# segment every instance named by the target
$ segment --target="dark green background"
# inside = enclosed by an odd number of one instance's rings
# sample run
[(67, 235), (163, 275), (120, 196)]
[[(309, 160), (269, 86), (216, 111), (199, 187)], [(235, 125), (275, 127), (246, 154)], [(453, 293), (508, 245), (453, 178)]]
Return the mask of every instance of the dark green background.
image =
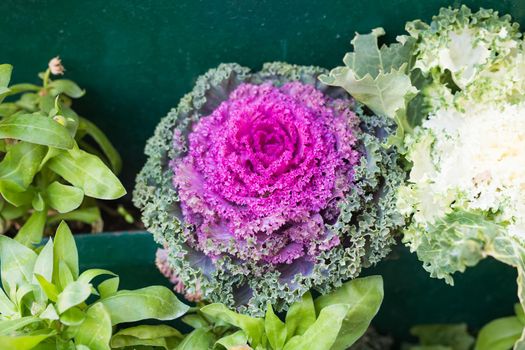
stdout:
[(177, 104), (180, 97), (190, 90), (197, 76), (222, 62), (236, 62), (257, 69), (264, 61), (285, 60), (295, 64), (318, 65), (330, 68), (339, 65), (355, 32), (365, 32), (382, 25), (387, 31), (389, 41), (402, 32), (406, 21), (418, 18), (428, 20), (441, 6), (465, 4), (474, 7), (484, 6), (512, 14), (520, 22), (525, 22), (525, 5), (523, 0), (461, 1), (429, 0), (241, 0), (234, 1), (208, 0), (86, 0), (82, 1), (60, 0), (1, 0), (0, 5), (0, 62), (15, 64), (14, 82), (37, 80), (36, 73), (46, 68), (48, 60), (57, 54), (62, 57), (67, 70), (66, 77), (77, 81), (88, 92), (76, 105), (81, 114), (93, 120), (107, 132), (123, 156), (125, 168), (122, 176), (129, 190), (145, 158), (142, 154), (144, 144), (161, 117)]
[[(13, 82), (35, 81), (37, 72), (45, 69), (49, 59), (57, 54), (61, 56), (67, 69), (66, 77), (77, 81), (88, 92), (76, 105), (79, 112), (97, 123), (108, 134), (124, 157), (123, 179), (130, 191), (135, 176), (145, 159), (142, 153), (145, 142), (158, 122), (192, 86), (197, 76), (222, 62), (236, 62), (257, 69), (265, 61), (286, 60), (292, 63), (320, 65), (329, 68), (339, 65), (355, 31), (364, 32), (381, 25), (387, 30), (389, 40), (402, 33), (405, 21), (417, 18), (428, 20), (441, 6), (465, 4), (475, 8), (481, 6), (512, 14), (521, 24), (525, 23), (525, 0), (459, 1), (421, 0), (336, 0), (328, 1), (240, 0), (236, 1), (158, 0), (110, 0), (73, 1), (45, 0), (36, 1), (16, 0), (1, 0), (0, 5), (0, 63), (12, 63), (15, 67)], [(515, 274), (513, 270), (493, 261), (487, 260), (458, 277), (456, 288), (450, 288), (440, 281), (430, 279), (414, 256), (401, 247), (394, 256), (395, 261), (387, 261), (367, 272), (384, 274), (386, 294), (385, 302), (375, 323), (379, 329), (404, 337), (410, 325), (417, 323), (468, 321), (472, 328), (477, 328), (492, 318), (510, 314), (515, 300)], [(124, 287), (140, 287), (152, 283), (167, 283), (151, 264), (155, 247), (149, 234), (111, 236), (105, 235), (78, 237), (83, 266), (107, 267), (121, 273)]]

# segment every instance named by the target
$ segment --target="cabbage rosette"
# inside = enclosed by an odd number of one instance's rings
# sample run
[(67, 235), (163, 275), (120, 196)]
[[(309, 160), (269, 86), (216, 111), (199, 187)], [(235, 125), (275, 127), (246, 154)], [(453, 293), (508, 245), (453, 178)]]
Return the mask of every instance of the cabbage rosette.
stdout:
[(345, 280), (356, 277), (363, 267), (377, 262), (387, 255), (394, 240), (393, 232), (404, 222), (395, 207), (397, 189), (405, 177), (394, 149), (387, 149), (381, 145), (393, 130), (391, 122), (385, 118), (366, 116), (344, 90), (327, 86), (318, 81), (318, 76), (326, 71), (320, 68), (296, 66), (280, 63), (269, 63), (257, 74), (236, 64), (224, 64), (200, 77), (192, 91), (160, 123), (146, 147), (147, 162), (138, 177), (134, 197), (135, 204), (142, 209), (144, 224), (166, 249), (157, 255), (161, 269), (176, 285), (176, 290), (193, 300), (201, 298), (214, 302), (220, 302), (252, 314), (260, 314), (269, 301), (278, 310), (285, 309), (312, 288), (326, 294)]
[[(380, 27), (365, 35), (357, 35), (352, 42), (356, 50), (344, 57), (345, 66), (336, 68), (322, 78), (327, 84), (343, 87), (358, 100), (377, 113), (397, 122), (397, 133), (388, 143), (397, 145), (406, 158), (410, 172), (406, 184), (399, 189), (398, 210), (407, 220), (403, 241), (416, 253), (431, 276), (444, 279), (453, 285), (452, 275), (476, 264), (489, 255), (518, 269), (518, 292), (521, 303), (525, 307), (525, 47), (519, 27), (508, 15), (500, 16), (497, 11), (482, 9), (474, 13), (468, 7), (457, 8), (443, 8), (430, 24), (417, 20), (406, 24), (408, 35), (398, 37), (395, 44), (378, 46), (378, 37), (386, 33)], [(518, 346), (525, 347), (525, 332)]]

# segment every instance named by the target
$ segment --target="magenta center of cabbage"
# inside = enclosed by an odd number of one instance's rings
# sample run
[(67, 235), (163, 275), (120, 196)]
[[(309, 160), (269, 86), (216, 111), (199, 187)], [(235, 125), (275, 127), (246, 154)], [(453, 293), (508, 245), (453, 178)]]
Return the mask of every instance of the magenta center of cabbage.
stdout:
[(338, 215), (338, 203), (351, 188), (353, 171), (359, 157), (354, 149), (355, 139), (353, 132), (357, 122), (355, 114), (349, 110), (349, 100), (333, 100), (326, 97), (312, 86), (294, 82), (278, 88), (268, 84), (259, 85), (241, 84), (211, 115), (201, 118), (188, 138), (188, 151), (186, 156), (171, 162), (174, 173), (173, 183), (178, 189), (183, 215), (186, 223), (192, 226), (186, 230), (188, 244), (212, 257), (228, 254), (236, 258), (268, 262), (273, 264), (290, 263), (301, 257), (311, 258), (341, 242), (327, 227)]

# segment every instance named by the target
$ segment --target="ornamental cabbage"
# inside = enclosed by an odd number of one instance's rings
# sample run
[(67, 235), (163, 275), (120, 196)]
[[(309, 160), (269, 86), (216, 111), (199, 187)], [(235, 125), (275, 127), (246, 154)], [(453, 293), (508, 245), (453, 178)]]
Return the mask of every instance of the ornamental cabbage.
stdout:
[(419, 70), (426, 80), (421, 86), (419, 102), (425, 105), (426, 115), (421, 108), (420, 124), (404, 140), (407, 158), (412, 164), (408, 184), (399, 190), (398, 208), (411, 222), (406, 231), (404, 240), (418, 255), (431, 275), (452, 283), (451, 274), (476, 264), (483, 257), (490, 255), (519, 268), (521, 275), (524, 266), (525, 234), (525, 122), (524, 57), (523, 42), (517, 24), (511, 22), (510, 16), (499, 16), (497, 12), (483, 9), (475, 14), (464, 7), (455, 10), (442, 9), (429, 26), (418, 20), (407, 24), (407, 29), (417, 42), (413, 55), (414, 70)]
[[(343, 87), (371, 109), (378, 110), (378, 101), (388, 101), (405, 92), (390, 108), (379, 108), (382, 113), (398, 123), (397, 137), (391, 139), (405, 155), (411, 169), (407, 183), (399, 188), (397, 208), (409, 222), (404, 232), (404, 241), (418, 256), (431, 276), (445, 279), (448, 283), (453, 284), (452, 275), (476, 264), (487, 255), (518, 268), (518, 281), (521, 304), (525, 306), (525, 45), (517, 24), (512, 22), (509, 15), (501, 16), (495, 11), (482, 9), (474, 14), (464, 6), (458, 9), (442, 9), (429, 25), (419, 20), (408, 23), (406, 27), (410, 35), (398, 37), (398, 43), (378, 49), (377, 36), (384, 31), (374, 30), (371, 34), (356, 37), (353, 42), (355, 47), (352, 60), (345, 59), (346, 67), (335, 68), (324, 80), (333, 85)], [(398, 57), (396, 66), (389, 71), (381, 70), (375, 75), (375, 66), (367, 66), (365, 58), (377, 53), (389, 62)], [(367, 76), (375, 77), (375, 86), (380, 93), (359, 95)], [(515, 348), (525, 349), (525, 334)], [(376, 36), (375, 40), (362, 40)]]
[(405, 180), (395, 149), (386, 149), (381, 145), (393, 130), (392, 124), (387, 118), (366, 116), (358, 105), (341, 89), (327, 87), (318, 81), (318, 76), (326, 71), (320, 68), (296, 66), (280, 63), (268, 63), (257, 74), (235, 64), (224, 64), (200, 77), (194, 89), (160, 123), (146, 147), (149, 159), (138, 177), (134, 197), (135, 204), (142, 209), (144, 223), (166, 250), (158, 253), (158, 263), (162, 270), (176, 285), (176, 289), (194, 300), (200, 298), (215, 302), (222, 302), (241, 311), (260, 315), (269, 301), (278, 311), (284, 310), (311, 288), (326, 293), (359, 274), (362, 267), (375, 263), (388, 254), (394, 231), (404, 222), (395, 208), (397, 187)]

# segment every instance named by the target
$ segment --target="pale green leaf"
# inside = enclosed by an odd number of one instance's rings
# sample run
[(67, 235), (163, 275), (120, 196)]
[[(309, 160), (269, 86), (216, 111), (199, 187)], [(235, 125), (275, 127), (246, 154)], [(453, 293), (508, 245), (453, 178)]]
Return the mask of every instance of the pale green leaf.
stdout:
[(132, 347), (135, 346), (155, 346), (170, 350), (173, 348), (167, 345), (178, 344), (184, 337), (178, 330), (166, 325), (139, 325), (141, 326), (132, 327), (121, 330), (112, 337), (111, 342), (111, 348), (122, 348), (128, 346)]
[(194, 328), (194, 329), (203, 328), (209, 326), (209, 324), (201, 315), (197, 314), (190, 314), (183, 317), (182, 317), (181, 321), (186, 324)]
[(0, 64), (0, 87), (8, 87), (9, 83), (10, 82), (13, 68), (12, 65), (8, 64)]
[(268, 302), (266, 315), (265, 320), (265, 328), (266, 336), (269, 342), (273, 349), (278, 350), (282, 349), (287, 339), (287, 329), (285, 324), (279, 318), (274, 312), (272, 306)]
[(77, 307), (72, 307), (60, 315), (60, 320), (64, 325), (71, 326), (77, 326), (84, 322), (86, 318), (86, 314)]
[(411, 38), (404, 37), (401, 42), (379, 48), (378, 37), (386, 34), (382, 28), (376, 28), (369, 34), (363, 35), (357, 34), (352, 41), (354, 52), (347, 54), (344, 59), (345, 66), (332, 70), (328, 76), (324, 75), (320, 77), (321, 81), (329, 85), (342, 87), (352, 95), (355, 99), (369, 107), (374, 113), (394, 119), (397, 110), (405, 108), (405, 100), (417, 93), (417, 89), (413, 86), (407, 73), (411, 67), (411, 60), (415, 41)]
[(56, 122), (51, 118), (27, 114), (15, 115), (5, 118), (0, 121), (0, 139), (6, 138), (20, 140), (35, 144), (54, 147), (61, 149), (72, 149), (75, 143), (73, 139), (66, 128)]
[(10, 89), (8, 87), (11, 77), (13, 67), (11, 65), (7, 64), (0, 64), (0, 103), (2, 102), (5, 97), (6, 96), (10, 93)]
[(78, 208), (81, 204), (84, 197), (84, 192), (79, 188), (72, 186), (62, 184), (56, 181), (49, 185), (46, 189), (44, 194), (46, 203), (54, 209), (61, 213), (65, 213), (70, 212)]
[(26, 246), (30, 247), (37, 244), (41, 242), (43, 236), (47, 215), (47, 213), (43, 211), (34, 211), (29, 218), (20, 229), (15, 238), (18, 242)]
[(0, 336), (12, 335), (16, 330), (20, 329), (29, 325), (41, 321), (37, 317), (31, 316), (23, 317), (18, 319), (8, 320), (4, 320), (0, 321)]
[(1, 315), (9, 317), (17, 313), (15, 305), (13, 303), (7, 296), (2, 288), (0, 288), (0, 313)]
[(468, 332), (466, 324), (432, 324), (430, 325), (424, 325), (416, 326), (411, 329), (411, 334), (419, 338), (421, 345), (426, 346), (446, 346), (453, 350), (470, 350), (474, 343), (474, 339)]
[(214, 303), (203, 307), (200, 311), (204, 314), (220, 320), (243, 330), (252, 346), (256, 347), (261, 344), (264, 333), (264, 323), (263, 319), (251, 317), (246, 315), (239, 314), (228, 309), (224, 304)]
[(32, 349), (43, 341), (55, 334), (52, 332), (45, 334), (32, 335), (16, 336), (0, 336), (0, 343), (5, 349), (20, 350), (28, 350)]
[(118, 179), (104, 163), (98, 157), (76, 148), (69, 151), (64, 152), (53, 158), (48, 161), (47, 166), (76, 187), (81, 188), (86, 196), (102, 199), (116, 199), (121, 197), (127, 193)]
[(54, 215), (48, 219), (48, 224), (53, 224), (62, 221), (73, 221), (82, 222), (88, 224), (93, 224), (101, 220), (101, 214), (99, 208), (95, 206), (91, 207), (81, 208), (67, 213)]
[(515, 342), (520, 338), (523, 331), (523, 326), (517, 317), (505, 317), (493, 321), (482, 328), (478, 336), (475, 347), (475, 350), (507, 350), (511, 349)]
[(122, 165), (122, 160), (118, 152), (107, 137), (95, 124), (88, 120), (84, 118), (79, 118), (80, 124), (79, 128), (85, 131), (98, 145), (108, 160), (111, 166), (112, 171), (116, 174), (120, 172)]
[(100, 295), (100, 299), (104, 299), (115, 294), (118, 290), (120, 280), (118, 276), (112, 278), (110, 278), (102, 282), (98, 285), (98, 291)]
[(285, 345), (284, 350), (325, 350), (336, 349), (339, 347), (333, 347), (342, 327), (343, 321), (347, 314), (350, 307), (348, 304), (333, 304), (322, 308), (322, 309), (315, 323), (310, 326), (303, 335), (298, 335), (291, 338)]
[(82, 97), (86, 92), (80, 88), (76, 83), (70, 80), (64, 79), (53, 80), (48, 86), (52, 89), (51, 92), (52, 95), (65, 94), (73, 98), (77, 98)]
[(301, 300), (291, 305), (291, 306), (286, 315), (286, 320), (285, 320), (287, 331), (287, 339), (289, 339), (295, 335), (301, 335), (315, 322), (316, 318), (316, 312), (312, 297), (310, 292), (306, 292), (303, 296)]
[(71, 271), (67, 264), (63, 261), (59, 261), (58, 270), (59, 285), (61, 286), (61, 289), (65, 289), (64, 288), (75, 280)]
[(44, 311), (38, 316), (42, 319), (44, 319), (53, 321), (55, 320), (59, 320), (59, 316), (56, 310), (53, 305), (54, 304), (48, 304), (48, 305)]
[(166, 287), (158, 286), (151, 286), (136, 290), (122, 290), (100, 301), (106, 308), (111, 317), (112, 324), (114, 325), (126, 322), (133, 322), (147, 319), (170, 320), (180, 317), (190, 308), (178, 300), (174, 293)]
[(316, 299), (315, 304), (316, 310), (324, 311), (322, 310), (330, 305), (345, 304), (349, 306), (345, 317), (336, 340), (330, 350), (342, 350), (346, 349), (358, 340), (367, 330), (373, 318), (377, 313), (382, 303), (384, 294), (383, 289), (383, 281), (381, 276), (370, 276), (352, 280), (344, 284), (333, 292)]
[[(78, 259), (78, 253), (75, 241), (71, 232), (69, 228), (65, 222), (61, 222), (57, 229), (55, 237), (54, 248), (54, 266), (59, 266), (59, 262), (62, 261), (68, 266), (73, 275), (74, 279), (78, 278), (79, 274)], [(58, 281), (58, 269), (55, 269), (55, 272), (53, 280), (54, 282)]]
[[(8, 186), (11, 191), (21, 192), (27, 189), (32, 182), (35, 175), (38, 171), (41, 163), (46, 153), (46, 147), (40, 145), (23, 142), (20, 142), (10, 147), (7, 153), (0, 163), (0, 182)], [(12, 203), (16, 205), (18, 203)]]
[(204, 328), (200, 328), (193, 331), (188, 335), (184, 339), (175, 350), (186, 350), (207, 349), (211, 348), (215, 342), (215, 335), (208, 329)]
[[(246, 336), (243, 331), (237, 331), (237, 332), (221, 338), (217, 340), (215, 344), (214, 349), (218, 348), (217, 344), (221, 346), (227, 350), (234, 350), (247, 344), (248, 340)], [(278, 348), (272, 347), (272, 349), (276, 349), (274, 350), (280, 349)]]
[(56, 302), (58, 298), (58, 294), (59, 294), (57, 287), (52, 283), (48, 281), (43, 277), (37, 274), (33, 275), (37, 281), (49, 300)]
[(85, 271), (79, 276), (78, 281), (81, 282), (85, 283), (89, 283), (95, 278), (99, 276), (104, 275), (116, 276), (116, 274), (108, 270), (102, 269), (90, 269)]
[(91, 294), (91, 286), (92, 285), (76, 281), (66, 286), (62, 292), (58, 296), (56, 305), (58, 313), (61, 314), (65, 312), (65, 311), (86, 301)]
[(79, 345), (85, 345), (91, 350), (110, 350), (110, 343), (112, 332), (112, 327), (110, 315), (102, 304), (98, 303), (90, 307), (86, 314), (86, 319), (79, 327), (75, 336), (75, 343)]
[(1, 268), (0, 273), (3, 287), (9, 296), (11, 289), (24, 284), (28, 284), (32, 281), (34, 265), (36, 261), (37, 257), (36, 253), (32, 250), (10, 238), (0, 235), (0, 260)]

